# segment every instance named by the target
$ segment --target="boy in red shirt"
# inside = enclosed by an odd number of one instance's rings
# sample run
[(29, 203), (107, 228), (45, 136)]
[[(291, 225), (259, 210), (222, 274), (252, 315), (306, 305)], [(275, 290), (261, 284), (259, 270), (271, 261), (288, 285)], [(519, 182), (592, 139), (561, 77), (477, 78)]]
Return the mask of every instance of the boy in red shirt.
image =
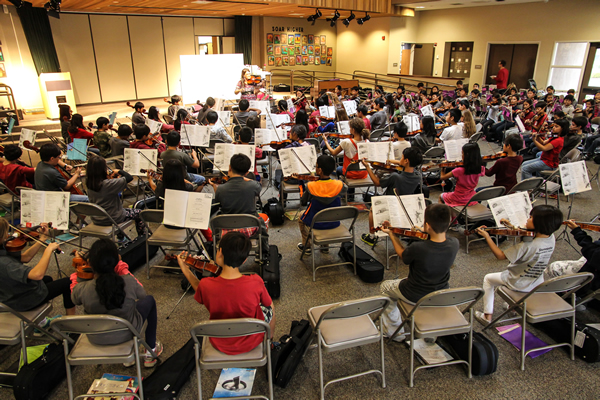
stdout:
[(164, 142), (160, 142), (157, 147), (151, 147), (145, 143), (149, 138), (150, 133), (150, 129), (147, 125), (143, 125), (137, 124), (139, 125), (135, 125), (133, 131), (136, 139), (130, 143), (130, 148), (137, 149), (157, 149), (159, 157), (166, 149), (166, 146)]
[(516, 174), (523, 161), (523, 157), (516, 152), (523, 148), (523, 140), (519, 134), (509, 134), (504, 141), (503, 150), (508, 156), (498, 159), (490, 169), (486, 168), (485, 173), (486, 176), (495, 176), (495, 180), (492, 186), (502, 186), (506, 188), (505, 195), (516, 185), (517, 181)]
[(5, 184), (11, 191), (16, 192), (16, 187), (19, 186), (33, 188), (35, 169), (30, 167), (25, 166), (20, 163), (20, 159), (22, 152), (18, 145), (11, 144), (4, 147), (4, 155), (5, 157), (3, 165), (3, 175), (2, 179)]
[[(233, 231), (226, 234), (221, 238), (215, 261), (223, 269), (218, 277), (206, 277), (200, 280), (190, 271), (190, 267), (184, 262), (188, 252), (182, 252), (178, 258), (179, 266), (195, 291), (195, 300), (206, 307), (210, 314), (210, 320), (238, 318), (254, 318), (262, 320), (270, 324), (272, 337), (275, 329), (275, 321), (273, 313), (273, 303), (259, 275), (243, 275), (239, 272), (239, 268), (245, 261), (251, 249), (251, 242), (243, 233)], [(209, 338), (210, 342), (215, 349), (229, 355), (235, 355), (248, 352), (258, 346), (263, 341), (263, 333), (249, 336), (230, 338)]]

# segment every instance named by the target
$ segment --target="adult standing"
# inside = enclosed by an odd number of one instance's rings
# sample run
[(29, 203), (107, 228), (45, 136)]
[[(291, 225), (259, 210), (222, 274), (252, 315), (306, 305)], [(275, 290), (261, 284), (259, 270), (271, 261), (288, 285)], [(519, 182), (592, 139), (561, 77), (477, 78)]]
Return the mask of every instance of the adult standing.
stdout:
[(256, 100), (255, 89), (257, 88), (259, 89), (264, 87), (265, 83), (263, 79), (261, 79), (256, 83), (256, 77), (252, 75), (250, 70), (248, 68), (244, 68), (241, 74), (241, 78), (236, 85), (235, 94), (241, 94), (242, 99), (252, 100)]
[(506, 68), (506, 61), (504, 60), (500, 60), (498, 64), (499, 70), (498, 75), (494, 75), (490, 77), (495, 80), (497, 87), (497, 89), (503, 93), (507, 87), (508, 81), (509, 72)]

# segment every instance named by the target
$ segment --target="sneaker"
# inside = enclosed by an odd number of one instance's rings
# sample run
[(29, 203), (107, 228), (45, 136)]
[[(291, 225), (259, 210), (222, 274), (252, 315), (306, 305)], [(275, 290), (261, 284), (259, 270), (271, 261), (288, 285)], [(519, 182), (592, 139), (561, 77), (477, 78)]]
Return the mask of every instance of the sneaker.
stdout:
[[(302, 252), (304, 249), (304, 245), (302, 243), (298, 243), (297, 246), (298, 250)], [(308, 255), (312, 254), (312, 250), (310, 246), (306, 248), (305, 254), (309, 254)]]
[(157, 340), (156, 341), (156, 345), (154, 349), (152, 350), (156, 353), (156, 358), (153, 358), (150, 352), (147, 349), (144, 355), (144, 366), (147, 368), (153, 368), (156, 364), (158, 360), (158, 357), (162, 354), (163, 350), (163, 346), (161, 342)]
[(135, 365), (135, 359), (130, 362), (124, 363), (123, 362), (123, 366), (126, 367), (133, 367), (131, 366)]
[[(62, 316), (60, 314), (53, 317), (45, 317), (38, 325), (44, 329), (48, 329), (52, 320), (56, 319)], [(43, 336), (44, 333), (40, 330), (36, 328), (33, 333), (34, 337), (39, 337)]]
[(490, 321), (487, 320), (484, 313), (480, 311), (476, 311), (475, 314), (475, 319), (480, 323), (485, 326), (489, 325)]
[[(404, 342), (407, 338), (408, 335), (405, 333), (398, 333), (393, 339), (394, 342), (398, 342), (399, 343)], [(384, 333), (384, 338), (389, 339), (389, 335), (386, 333)]]
[(369, 234), (365, 234), (361, 235), (361, 240), (365, 243), (372, 247), (373, 247), (377, 244), (378, 240), (378, 237), (374, 236), (372, 236)]

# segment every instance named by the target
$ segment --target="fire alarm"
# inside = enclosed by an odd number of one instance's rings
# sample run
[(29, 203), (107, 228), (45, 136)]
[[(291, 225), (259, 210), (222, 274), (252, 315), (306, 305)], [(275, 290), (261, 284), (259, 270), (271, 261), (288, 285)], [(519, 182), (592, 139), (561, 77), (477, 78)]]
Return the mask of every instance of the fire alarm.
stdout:
[(437, 45), (437, 43), (434, 43), (434, 47), (438, 46)]
[(382, 36), (382, 41), (385, 41), (385, 36)]

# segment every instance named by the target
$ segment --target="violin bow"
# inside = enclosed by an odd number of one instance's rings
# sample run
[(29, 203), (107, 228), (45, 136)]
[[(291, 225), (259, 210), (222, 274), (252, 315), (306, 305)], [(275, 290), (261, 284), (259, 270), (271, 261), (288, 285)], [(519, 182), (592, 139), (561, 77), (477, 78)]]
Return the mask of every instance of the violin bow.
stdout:
[[(47, 248), (48, 244), (41, 240), (30, 235), (18, 228), (9, 223), (8, 225), (15, 231), (42, 245)], [(57, 249), (54, 251), (58, 254), (63, 254), (62, 250)], [(66, 241), (58, 240), (62, 243), (67, 243)]]
[(222, 171), (209, 157), (200, 149), (197, 150), (212, 164), (212, 165), (218, 169), (221, 173), (222, 174), (226, 176), (227, 174)]
[(411, 230), (412, 229), (416, 228), (409, 214), (406, 209), (404, 204), (402, 200), (398, 194), (396, 188), (394, 188), (394, 193), (403, 210), (403, 211), (407, 218), (411, 226)]

